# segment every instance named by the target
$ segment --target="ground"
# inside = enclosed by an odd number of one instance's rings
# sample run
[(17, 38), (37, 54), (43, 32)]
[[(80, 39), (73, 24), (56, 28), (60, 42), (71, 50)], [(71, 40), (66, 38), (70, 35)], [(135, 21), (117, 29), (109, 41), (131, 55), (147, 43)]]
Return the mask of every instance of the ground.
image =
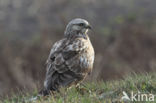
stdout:
[[(123, 95), (123, 90), (130, 97), (132, 90), (135, 94), (139, 92), (140, 93), (139, 95), (143, 94), (147, 94), (149, 98), (149, 94), (156, 94), (156, 74), (145, 74), (139, 75), (133, 74), (133, 75), (126, 77), (124, 77), (126, 78), (121, 80), (101, 81), (89, 83), (84, 83), (85, 86), (81, 85), (79, 90), (74, 87), (70, 88), (71, 89), (66, 90), (62, 88), (60, 93), (56, 93), (48, 97), (41, 97), (36, 100), (32, 101), (30, 101), (30, 98), (34, 97), (37, 95), (37, 91), (35, 91), (32, 95), (31, 93), (27, 93), (27, 95), (14, 96), (9, 99), (7, 98), (1, 101), (0, 102), (1, 103), (128, 103), (131, 101), (125, 100), (126, 101), (121, 101), (121, 99)], [(153, 103), (155, 102), (145, 101), (146, 98), (144, 98), (144, 101), (138, 103)], [(154, 98), (155, 100), (156, 103), (156, 98)]]

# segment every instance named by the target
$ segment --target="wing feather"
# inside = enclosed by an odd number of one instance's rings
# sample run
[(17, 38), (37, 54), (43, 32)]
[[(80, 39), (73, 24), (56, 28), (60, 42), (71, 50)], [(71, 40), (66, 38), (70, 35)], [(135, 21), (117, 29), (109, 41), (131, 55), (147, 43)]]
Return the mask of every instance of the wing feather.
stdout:
[[(82, 51), (87, 47), (84, 43), (85, 43), (84, 41), (80, 39), (72, 40), (68, 41), (67, 39), (63, 39), (63, 40), (56, 42), (51, 50), (50, 54), (47, 61), (47, 72), (46, 76), (45, 85), (46, 88), (50, 88), (51, 83), (52, 83), (56, 82), (54, 80), (54, 75), (56, 75), (55, 73), (57, 72), (58, 75), (59, 72), (61, 76), (57, 76), (58, 79), (58, 77), (60, 78), (65, 75), (67, 74), (69, 76), (71, 77), (66, 77), (66, 81), (63, 82), (66, 83), (67, 83), (67, 81), (71, 80), (73, 81), (75, 77), (72, 78), (69, 74), (70, 72), (70, 74), (74, 73), (75, 74), (79, 71), (80, 67), (79, 60), (79, 55), (81, 52)], [(58, 81), (59, 84), (61, 79), (59, 80)], [(64, 85), (66, 84), (61, 84)]]
[[(76, 56), (78, 56), (80, 52), (84, 50), (87, 46), (88, 45), (84, 45), (84, 41), (80, 39), (76, 39), (76, 40), (71, 41), (73, 42), (69, 42), (66, 40), (62, 40), (60, 41), (55, 43), (50, 53), (49, 57), (47, 61), (54, 66), (56, 70), (61, 73), (64, 72), (72, 67), (72, 65), (76, 64), (76, 60), (77, 60)], [(69, 64), (68, 62), (72, 60), (73, 62), (75, 59), (75, 63), (71, 64), (71, 63)], [(64, 71), (63, 69), (64, 67)], [(67, 42), (64, 42), (65, 41)]]

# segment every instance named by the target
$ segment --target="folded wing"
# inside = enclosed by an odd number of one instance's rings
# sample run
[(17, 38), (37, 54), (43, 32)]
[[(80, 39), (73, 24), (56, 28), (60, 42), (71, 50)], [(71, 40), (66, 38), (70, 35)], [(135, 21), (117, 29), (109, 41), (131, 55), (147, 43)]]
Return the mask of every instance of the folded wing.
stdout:
[(82, 79), (80, 71), (80, 67), (81, 69), (79, 62), (80, 64), (80, 55), (86, 47), (88, 46), (84, 44), (85, 42), (85, 40), (77, 39), (72, 41), (72, 40), (63, 39), (63, 40), (56, 42), (53, 47), (50, 53), (49, 57), (47, 61), (47, 69), (46, 78), (44, 84), (44, 85), (47, 90), (56, 90), (61, 86), (68, 86), (74, 82), (75, 81), (80, 80)]

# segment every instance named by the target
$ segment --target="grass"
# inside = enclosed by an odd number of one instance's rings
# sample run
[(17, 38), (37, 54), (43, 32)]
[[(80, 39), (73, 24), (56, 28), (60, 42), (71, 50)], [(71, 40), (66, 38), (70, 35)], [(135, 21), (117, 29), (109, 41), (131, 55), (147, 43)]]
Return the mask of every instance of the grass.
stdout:
[[(132, 90), (134, 93), (138, 93), (138, 90), (140, 93), (144, 93), (151, 94), (149, 93), (156, 94), (156, 74), (152, 74), (136, 75), (137, 74), (126, 77), (125, 79), (119, 80), (109, 81), (105, 82), (101, 81), (89, 83), (85, 83), (85, 86), (82, 86), (81, 89), (76, 89), (75, 87), (69, 88), (71, 89), (66, 90), (62, 88), (60, 91), (62, 92), (60, 93), (55, 93), (55, 94), (48, 97), (41, 97), (39, 98), (35, 101), (29, 101), (34, 95), (34, 98), (37, 94), (37, 91), (32, 94), (31, 94), (16, 96), (11, 97), (11, 99), (8, 98), (1, 101), (0, 102), (1, 103), (126, 103), (120, 100), (123, 95), (122, 92), (124, 91), (130, 96)], [(155, 102), (137, 102), (140, 103), (156, 103), (156, 99), (155, 97)], [(130, 102), (125, 102), (128, 103)], [(134, 101), (133, 103), (135, 103)]]

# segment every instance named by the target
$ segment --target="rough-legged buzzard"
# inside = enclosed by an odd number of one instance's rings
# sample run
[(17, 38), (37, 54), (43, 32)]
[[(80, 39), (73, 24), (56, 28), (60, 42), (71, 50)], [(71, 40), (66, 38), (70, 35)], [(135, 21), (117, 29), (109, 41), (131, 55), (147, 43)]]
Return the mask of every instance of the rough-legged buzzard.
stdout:
[(69, 22), (69, 23), (66, 28), (64, 35), (64, 38), (59, 41), (55, 43), (51, 50), (50, 54), (47, 61), (47, 68), (46, 77), (44, 83), (44, 90), (41, 91), (40, 94), (44, 95), (44, 96), (49, 94), (51, 90), (52, 91), (56, 91), (59, 90), (60, 87), (68, 87), (72, 85), (72, 84), (76, 84), (82, 81), (86, 76), (86, 75), (92, 71), (94, 59), (94, 50), (87, 33), (89, 28), (90, 30), (91, 28), (91, 27), (87, 21), (83, 19), (77, 18)]

